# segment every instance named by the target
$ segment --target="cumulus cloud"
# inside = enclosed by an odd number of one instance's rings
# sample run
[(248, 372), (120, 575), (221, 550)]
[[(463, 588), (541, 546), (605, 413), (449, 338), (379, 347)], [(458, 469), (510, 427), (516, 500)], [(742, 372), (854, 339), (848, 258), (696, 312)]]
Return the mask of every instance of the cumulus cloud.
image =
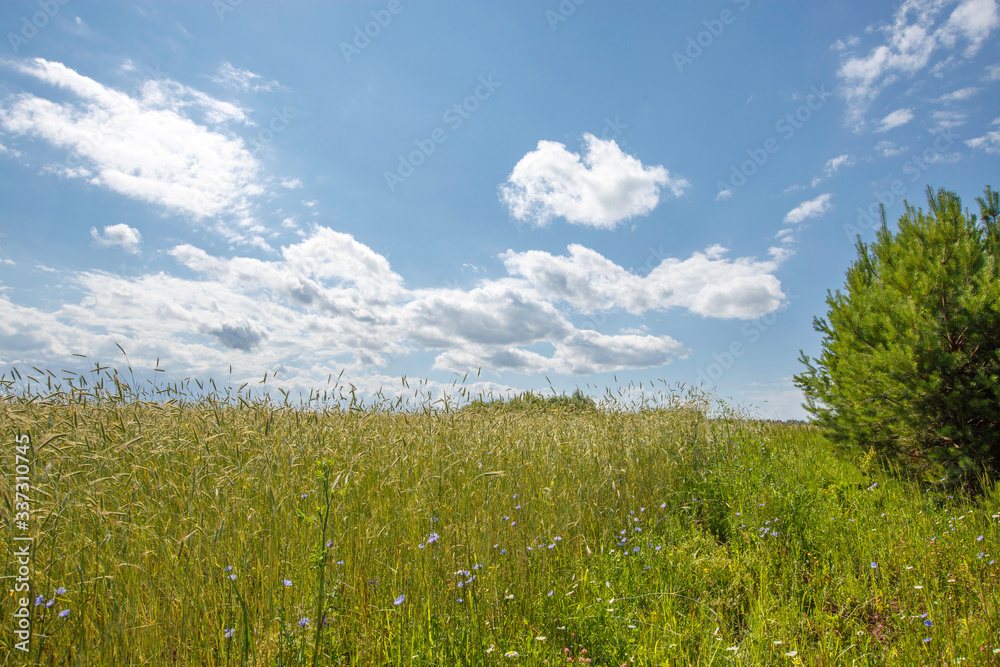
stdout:
[(665, 258), (644, 276), (625, 269), (591, 249), (573, 243), (568, 249), (569, 256), (555, 256), (543, 251), (507, 252), (500, 256), (509, 274), (523, 278), (547, 301), (564, 301), (583, 313), (619, 308), (635, 315), (654, 310), (683, 308), (706, 317), (752, 319), (780, 307), (785, 296), (776, 277), (772, 273), (778, 266), (772, 261), (759, 262), (748, 258), (729, 259), (724, 257), (725, 250), (718, 245), (685, 259)]
[(101, 247), (106, 247), (119, 246), (126, 252), (132, 254), (140, 255), (140, 246), (142, 242), (142, 237), (138, 230), (125, 224), (117, 224), (104, 227), (103, 232), (98, 232), (97, 227), (92, 227), (90, 232), (95, 244)]
[(715, 201), (726, 201), (734, 196), (733, 190), (726, 188), (720, 190), (715, 197)]
[[(963, 56), (967, 58), (974, 56), (1000, 23), (996, 0), (904, 0), (897, 10), (893, 22), (881, 29), (886, 41), (870, 50), (866, 55), (846, 57), (838, 71), (848, 106), (848, 122), (860, 128), (870, 105), (886, 87), (903, 78), (910, 78), (928, 66), (935, 52), (941, 49), (955, 51), (964, 45)], [(941, 16), (951, 6), (955, 6), (943, 21)]]
[(803, 202), (787, 213), (784, 219), (784, 223), (796, 224), (813, 217), (819, 216), (828, 211), (831, 207), (830, 201), (833, 196), (829, 193), (825, 193), (811, 200)]
[(664, 189), (674, 196), (680, 196), (689, 186), (688, 181), (671, 173), (663, 166), (643, 166), (638, 159), (623, 152), (614, 140), (603, 140), (587, 133), (584, 137), (585, 150), (582, 155), (571, 152), (561, 143), (540, 140), (535, 150), (525, 155), (515, 166), (507, 181), (499, 187), (500, 198), (516, 219), (541, 226), (560, 216), (570, 223), (611, 230), (624, 220), (650, 213), (658, 205)]
[(903, 108), (892, 112), (887, 115), (880, 121), (878, 126), (875, 131), (878, 132), (885, 132), (908, 123), (914, 118), (913, 110), (909, 108)]
[(7, 133), (37, 137), (68, 153), (67, 161), (48, 170), (67, 177), (86, 179), (89, 183), (190, 216), (194, 220), (225, 218), (232, 222), (218, 228), (231, 241), (265, 246), (259, 227), (251, 219), (252, 200), (264, 191), (260, 181), (260, 166), (243, 141), (224, 129), (227, 123), (250, 123), (242, 109), (167, 79), (150, 79), (143, 84), (139, 95), (134, 97), (105, 86), (59, 63), (38, 58), (12, 65), (18, 71), (60, 89), (59, 102), (27, 93), (11, 95), (0, 102), (0, 124)]
[[(307, 387), (342, 369), (371, 374), (395, 357), (428, 352), (435, 355), (434, 368), (458, 371), (480, 368), (497, 372), (586, 374), (662, 366), (687, 353), (687, 348), (672, 337), (636, 331), (605, 333), (572, 323), (570, 314), (618, 309), (634, 313), (679, 308), (708, 317), (750, 319), (778, 308), (785, 298), (774, 272), (776, 260), (728, 259), (724, 247), (714, 246), (683, 260), (657, 255), (658, 263), (642, 276), (582, 246), (570, 246), (568, 257), (536, 251), (503, 253), (507, 277), (482, 280), (472, 288), (408, 289), (387, 259), (349, 235), (316, 225), (299, 242), (281, 248), (279, 257), (267, 260), (242, 256), (223, 257), (187, 243), (173, 247), (167, 253), (184, 270), (185, 278), (162, 271), (133, 277), (92, 270), (58, 276), (59, 282), (72, 284), (83, 297), (52, 312), (19, 307), (0, 291), (0, 349), (17, 351), (20, 359), (52, 365), (73, 352), (107, 358), (122, 344), (134, 362), (152, 365), (156, 359), (188, 374), (207, 376), (233, 363), (245, 377), (259, 374), (261, 368), (285, 368), (291, 378)], [(111, 226), (98, 236), (104, 240), (130, 238), (129, 230)]]

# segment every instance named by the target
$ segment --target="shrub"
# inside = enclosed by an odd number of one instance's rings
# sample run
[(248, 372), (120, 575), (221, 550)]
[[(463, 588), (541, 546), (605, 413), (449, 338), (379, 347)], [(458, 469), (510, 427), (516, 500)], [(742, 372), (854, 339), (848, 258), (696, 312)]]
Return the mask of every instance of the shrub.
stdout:
[(807, 399), (805, 407), (833, 440), (927, 469), (945, 466), (955, 475), (984, 467), (1000, 470), (1000, 306), (998, 194), (989, 187), (980, 199), (980, 217), (963, 213), (960, 199), (952, 192), (941, 189), (935, 195), (928, 186), (928, 214), (907, 204), (895, 235), (887, 228), (884, 211), (876, 240), (868, 244), (857, 240), (858, 257), (847, 272), (845, 290), (827, 294), (828, 318), (814, 320), (814, 328), (823, 335), (821, 356), (813, 360), (803, 353), (800, 358), (808, 370), (794, 377)]

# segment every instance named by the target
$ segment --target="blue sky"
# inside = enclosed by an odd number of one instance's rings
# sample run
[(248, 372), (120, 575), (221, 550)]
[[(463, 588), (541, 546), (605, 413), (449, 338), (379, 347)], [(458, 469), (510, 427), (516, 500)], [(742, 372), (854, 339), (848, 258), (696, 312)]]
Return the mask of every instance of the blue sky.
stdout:
[(792, 383), (800, 349), (815, 355), (821, 341), (810, 325), (855, 256), (854, 238), (873, 239), (872, 211), (884, 200), (890, 222), (902, 215), (902, 199), (925, 206), (925, 186), (952, 188), (971, 206), (986, 184), (996, 185), (1000, 137), (1000, 11), (995, 0), (800, 3), (733, 0), (692, 3), (512, 0), (502, 3), (448, 3), (425, 0), (106, 2), (46, 0), (0, 4), (0, 373), (37, 368), (85, 370), (97, 362), (124, 366), (119, 344), (137, 373), (149, 377), (157, 363), (173, 376), (255, 383), (265, 374), (292, 393), (326, 388), (330, 374), (365, 391), (397, 392), (401, 376), (425, 379), (427, 391), (440, 392), (468, 373), (471, 390), (629, 391), (630, 384), (700, 384), (772, 418), (802, 418), (801, 396)]

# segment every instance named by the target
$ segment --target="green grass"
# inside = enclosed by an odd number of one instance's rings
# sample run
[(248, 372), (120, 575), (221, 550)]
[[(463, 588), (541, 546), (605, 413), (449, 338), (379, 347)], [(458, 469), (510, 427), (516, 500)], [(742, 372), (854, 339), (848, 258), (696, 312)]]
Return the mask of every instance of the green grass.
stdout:
[[(337, 409), (250, 399), (247, 392), (196, 398), (189, 386), (139, 389), (106, 372), (97, 387), (81, 379), (67, 387), (7, 382), (0, 408), (6, 479), (12, 478), (15, 437), (31, 437), (33, 566), (33, 636), (30, 656), (13, 650), (14, 595), (2, 597), (1, 664), (82, 665), (448, 665), (557, 664), (632, 665), (849, 665), (994, 664), (1000, 661), (999, 491), (991, 481), (976, 498), (936, 483), (910, 481), (836, 451), (809, 425), (765, 423), (707, 411), (696, 397), (591, 410), (549, 405), (393, 410), (383, 404)], [(13, 485), (6, 483), (1, 527), (12, 537)], [(13, 540), (6, 539), (3, 574), (14, 578)]]

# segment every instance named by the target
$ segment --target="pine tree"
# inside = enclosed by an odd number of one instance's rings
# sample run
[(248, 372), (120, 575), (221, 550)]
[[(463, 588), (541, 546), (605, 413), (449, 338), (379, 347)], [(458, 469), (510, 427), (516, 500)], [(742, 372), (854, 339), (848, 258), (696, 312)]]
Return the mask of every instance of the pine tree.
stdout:
[(973, 472), (983, 465), (1000, 471), (1000, 231), (998, 194), (989, 187), (979, 199), (980, 217), (963, 213), (960, 200), (952, 191), (927, 189), (929, 213), (907, 206), (894, 235), (888, 228), (883, 210), (882, 224), (873, 243), (857, 242), (858, 259), (849, 267), (843, 292), (827, 293), (828, 318), (814, 320), (814, 328), (823, 335), (821, 356), (815, 360), (801, 354), (806, 371), (794, 377), (807, 399), (806, 408), (835, 441), (928, 468), (934, 463), (950, 467), (954, 473)]

